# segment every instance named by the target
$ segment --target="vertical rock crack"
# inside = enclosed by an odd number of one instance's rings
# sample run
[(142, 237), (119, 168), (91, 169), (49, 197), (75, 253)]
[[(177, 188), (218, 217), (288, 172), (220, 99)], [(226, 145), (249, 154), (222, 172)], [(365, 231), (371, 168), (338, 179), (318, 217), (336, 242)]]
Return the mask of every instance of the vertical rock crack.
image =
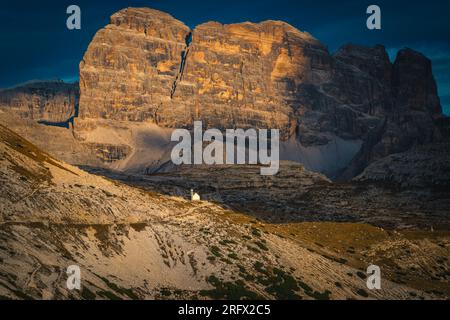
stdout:
[(182, 80), (186, 63), (188, 55), (189, 55), (190, 48), (192, 41), (192, 32), (189, 32), (185, 39), (185, 43), (186, 43), (185, 47), (181, 54), (181, 61), (179, 70), (175, 79), (172, 85), (171, 91), (170, 96), (172, 100), (174, 96), (179, 82)]

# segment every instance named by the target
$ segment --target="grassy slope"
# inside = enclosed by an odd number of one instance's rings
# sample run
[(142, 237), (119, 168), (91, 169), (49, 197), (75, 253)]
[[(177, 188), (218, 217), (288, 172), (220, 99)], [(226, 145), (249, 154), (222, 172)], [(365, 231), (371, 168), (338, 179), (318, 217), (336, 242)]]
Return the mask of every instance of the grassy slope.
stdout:
[[(208, 202), (192, 203), (179, 198), (147, 192), (91, 175), (54, 159), (5, 127), (0, 126), (1, 209), (0, 232), (0, 297), (19, 299), (35, 298), (84, 299), (159, 299), (178, 298), (201, 299), (213, 298), (226, 299), (254, 298), (281, 299), (438, 298), (449, 297), (448, 281), (438, 273), (448, 270), (449, 238), (446, 233), (392, 233), (366, 225), (329, 223), (267, 224)], [(385, 271), (384, 290), (377, 292), (367, 292), (362, 272), (369, 263), (379, 263)], [(83, 269), (83, 288), (81, 292), (67, 290), (65, 286), (65, 269), (72, 264), (78, 264)]]

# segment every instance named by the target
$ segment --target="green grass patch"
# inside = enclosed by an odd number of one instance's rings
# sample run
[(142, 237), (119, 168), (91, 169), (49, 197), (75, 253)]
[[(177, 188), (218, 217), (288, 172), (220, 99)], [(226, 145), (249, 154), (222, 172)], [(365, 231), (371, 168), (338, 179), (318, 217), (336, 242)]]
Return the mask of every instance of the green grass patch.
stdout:
[(229, 258), (234, 260), (238, 260), (238, 257), (236, 253), (232, 253), (228, 254), (228, 256)]
[(366, 274), (360, 271), (359, 271), (355, 274), (357, 274), (357, 276), (363, 280), (367, 279), (366, 278)]
[(109, 300), (123, 300), (123, 299), (116, 295), (112, 292), (108, 291), (98, 291), (97, 294), (102, 297)]
[(282, 270), (275, 268), (273, 271), (273, 276), (268, 280), (272, 283), (266, 289), (267, 292), (271, 294), (279, 300), (298, 300), (303, 298), (296, 293), (299, 289), (296, 279)]
[(111, 282), (107, 279), (102, 277), (100, 277), (110, 289), (119, 294), (128, 296), (130, 299), (135, 300), (139, 300), (139, 298), (132, 290), (132, 289), (123, 288)]
[(256, 241), (255, 243), (259, 248), (260, 249), (264, 251), (269, 251), (269, 250), (265, 244), (261, 241)]
[(235, 282), (223, 282), (215, 276), (213, 275), (207, 278), (207, 282), (211, 284), (215, 289), (211, 290), (204, 290), (200, 292), (200, 295), (204, 297), (208, 297), (212, 299), (221, 300), (257, 300), (262, 299), (258, 294), (248, 289), (243, 281), (239, 280)]
[(300, 280), (298, 280), (298, 285), (306, 292), (312, 292), (313, 290), (309, 285)]
[(81, 297), (85, 300), (95, 300), (96, 296), (95, 293), (94, 293), (86, 287), (84, 285), (81, 292)]
[(262, 252), (257, 248), (252, 246), (247, 246), (248, 250), (254, 252), (254, 253), (258, 253), (258, 254)]
[(238, 244), (235, 241), (226, 239), (224, 240), (222, 240), (218, 243), (224, 246), (233, 245)]
[(369, 294), (363, 289), (359, 289), (356, 293), (360, 296), (365, 297), (363, 298), (368, 298), (369, 296)]
[(254, 263), (254, 268), (257, 272), (267, 275), (268, 273), (268, 272), (264, 266), (260, 261), (258, 261)]
[(216, 257), (222, 257), (222, 254), (220, 248), (216, 246), (212, 246), (210, 249), (211, 253)]
[(254, 227), (252, 227), (251, 230), (251, 234), (259, 238), (262, 236), (261, 233), (262, 232), (258, 229)]
[(323, 293), (315, 291), (313, 292), (306, 292), (309, 296), (317, 300), (330, 300), (330, 296), (331, 292), (327, 290), (323, 292)]
[(165, 297), (170, 297), (172, 294), (171, 290), (167, 288), (161, 288), (160, 291), (161, 295)]

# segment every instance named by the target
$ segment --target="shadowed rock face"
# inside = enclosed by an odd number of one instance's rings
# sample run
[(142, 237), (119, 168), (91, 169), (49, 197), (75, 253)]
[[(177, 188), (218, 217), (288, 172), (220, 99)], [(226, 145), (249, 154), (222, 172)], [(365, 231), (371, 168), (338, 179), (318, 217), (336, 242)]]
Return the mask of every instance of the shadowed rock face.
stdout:
[(370, 164), (363, 173), (354, 179), (355, 181), (370, 182), (377, 182), (392, 186), (424, 188), (432, 187), (436, 189), (440, 188), (448, 191), (450, 187), (450, 145), (448, 142), (415, 147), (403, 153), (394, 154)]
[[(364, 141), (361, 151), (356, 155), (352, 162), (342, 175), (345, 180), (362, 172), (367, 165), (388, 155), (408, 151), (412, 146), (433, 143), (442, 140), (444, 131), (440, 127), (443, 118), (442, 110), (437, 92), (437, 87), (432, 72), (431, 61), (421, 54), (410, 49), (404, 49), (399, 52), (393, 66), (384, 63), (386, 69), (385, 73), (376, 72), (380, 74), (387, 74), (391, 76), (384, 80), (380, 80), (376, 85), (378, 94), (369, 99), (369, 111), (365, 114), (375, 115), (377, 120), (374, 130), (369, 130)], [(372, 69), (371, 74), (377, 69)], [(366, 65), (369, 67), (369, 60)]]
[(437, 88), (432, 71), (432, 65), (430, 60), (421, 54), (410, 49), (402, 49), (398, 54), (393, 69), (393, 77), (392, 82), (395, 104), (399, 112), (404, 111), (422, 111), (427, 112), (434, 117), (438, 117), (443, 114), (439, 99), (437, 95)]

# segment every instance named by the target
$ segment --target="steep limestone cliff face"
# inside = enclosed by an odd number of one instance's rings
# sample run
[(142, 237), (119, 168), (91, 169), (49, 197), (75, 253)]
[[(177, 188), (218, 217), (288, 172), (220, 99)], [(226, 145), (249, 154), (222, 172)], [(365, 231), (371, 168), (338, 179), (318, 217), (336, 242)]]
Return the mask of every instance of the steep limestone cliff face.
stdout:
[[(211, 127), (224, 128), (237, 127), (276, 128), (280, 129), (285, 140), (296, 134), (298, 124), (295, 110), (301, 102), (298, 97), (302, 85), (318, 85), (330, 78), (331, 59), (325, 47), (308, 34), (299, 31), (286, 23), (275, 21), (267, 21), (259, 24), (247, 23), (228, 25), (211, 22), (198, 26), (193, 32), (193, 38), (182, 81), (179, 85), (179, 90), (175, 95), (175, 101), (178, 105), (188, 97), (193, 97), (189, 101), (192, 119), (201, 119)], [(187, 118), (182, 121), (187, 124), (193, 120)]]
[(179, 70), (182, 53), (186, 45), (185, 40), (190, 31), (188, 27), (166, 14), (149, 9), (125, 9), (111, 16), (111, 24), (98, 32), (89, 47), (80, 65), (80, 89), (83, 93), (80, 98), (80, 103), (83, 107), (80, 111), (81, 118), (102, 118), (116, 120), (136, 121), (157, 120), (158, 109), (164, 109), (170, 115), (172, 104), (170, 97), (170, 90)]
[[(141, 129), (152, 124), (164, 130), (175, 128), (191, 128), (195, 120), (202, 120), (205, 128), (275, 128), (281, 130), (281, 159), (301, 162), (309, 169), (347, 180), (357, 176), (372, 162), (392, 154), (406, 151), (416, 144), (428, 144), (442, 139), (445, 134), (440, 124), (443, 118), (430, 60), (413, 50), (404, 49), (399, 52), (395, 62), (391, 63), (384, 47), (380, 45), (370, 48), (349, 44), (330, 54), (325, 46), (308, 34), (280, 21), (250, 22), (228, 25), (212, 22), (201, 24), (193, 30), (166, 13), (146, 8), (127, 8), (113, 15), (109, 24), (95, 35), (80, 65), (80, 109), (76, 108), (78, 100), (78, 91), (75, 86), (60, 83), (32, 85), (0, 91), (0, 103), (4, 109), (17, 111), (22, 117), (48, 123), (60, 123), (77, 116), (74, 136), (82, 143), (91, 145), (98, 142), (114, 151), (107, 162), (141, 163), (142, 168), (132, 169), (146, 171), (145, 164), (132, 157), (148, 158), (159, 165), (168, 159), (144, 155), (157, 149), (159, 155), (168, 155), (170, 146), (169, 135), (152, 147), (153, 136), (143, 137)], [(111, 128), (120, 128), (128, 138), (119, 140)], [(151, 130), (143, 130), (151, 135)]]
[(323, 151), (337, 149), (335, 154), (342, 154), (339, 165), (317, 166), (319, 170), (333, 176), (341, 175), (347, 179), (359, 174), (370, 162), (396, 152), (403, 152), (418, 143), (428, 143), (439, 139), (440, 134), (434, 122), (442, 115), (430, 61), (422, 55), (410, 49), (401, 50), (395, 62), (391, 63), (383, 45), (370, 48), (347, 44), (331, 56), (326, 47), (306, 32), (302, 32), (284, 22), (266, 21), (258, 24), (249, 22), (227, 25), (211, 22), (200, 25), (193, 30), (169, 15), (152, 9), (127, 8), (111, 16), (111, 23), (97, 33), (80, 64), (81, 116), (78, 127), (80, 137), (86, 136), (98, 118), (114, 120), (149, 122), (168, 128), (191, 128), (194, 120), (202, 120), (205, 127), (225, 128), (276, 128), (281, 130), (286, 159), (307, 159), (311, 162), (324, 163), (331, 154)]
[(402, 49), (398, 54), (395, 61), (390, 68), (386, 68), (383, 74), (385, 78), (384, 82), (379, 82), (382, 90), (380, 96), (369, 100), (371, 108), (364, 114), (375, 115), (374, 129), (367, 132), (362, 148), (342, 175), (342, 179), (348, 179), (362, 172), (368, 164), (392, 154), (405, 152), (415, 145), (422, 145), (442, 141), (444, 133), (439, 124), (443, 118), (442, 111), (437, 91), (437, 87), (432, 72), (431, 61), (421, 54), (410, 49)]
[(212, 22), (201, 25), (191, 32), (188, 27), (171, 17), (155, 10), (129, 8), (112, 16), (110, 25), (98, 32), (80, 65), (81, 109), (82, 118), (102, 118), (122, 120), (143, 121), (149, 120), (166, 127), (190, 127), (194, 120), (202, 119), (208, 127), (226, 128), (237, 127), (280, 128), (285, 139), (294, 134), (298, 125), (292, 109), (298, 104), (298, 89), (300, 84), (319, 84), (329, 79), (331, 59), (325, 47), (307, 33), (303, 33), (283, 22), (269, 21), (259, 24), (247, 23), (227, 25)]

